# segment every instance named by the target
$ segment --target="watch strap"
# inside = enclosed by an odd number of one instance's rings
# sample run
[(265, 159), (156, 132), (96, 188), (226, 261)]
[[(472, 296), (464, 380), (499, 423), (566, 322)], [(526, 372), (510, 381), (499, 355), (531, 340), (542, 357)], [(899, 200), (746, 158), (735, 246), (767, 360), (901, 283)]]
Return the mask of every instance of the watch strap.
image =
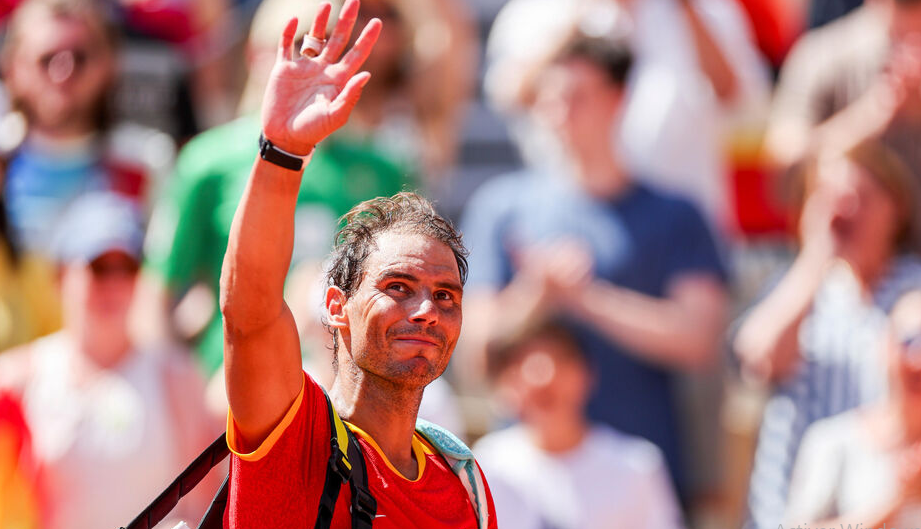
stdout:
[(303, 169), (304, 161), (303, 157), (297, 156), (287, 152), (281, 149), (276, 146), (262, 134), (260, 134), (259, 141), (259, 152), (262, 159), (283, 168), (295, 171), (299, 171)]

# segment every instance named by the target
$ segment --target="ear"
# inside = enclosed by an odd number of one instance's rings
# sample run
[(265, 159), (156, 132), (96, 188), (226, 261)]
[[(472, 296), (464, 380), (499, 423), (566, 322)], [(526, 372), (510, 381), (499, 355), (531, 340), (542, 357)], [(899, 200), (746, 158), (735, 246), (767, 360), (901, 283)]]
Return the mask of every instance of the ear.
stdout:
[(335, 286), (329, 286), (326, 291), (325, 299), (326, 317), (328, 325), (334, 329), (341, 331), (348, 328), (348, 318), (345, 311), (345, 306), (348, 300), (346, 294), (339, 288)]

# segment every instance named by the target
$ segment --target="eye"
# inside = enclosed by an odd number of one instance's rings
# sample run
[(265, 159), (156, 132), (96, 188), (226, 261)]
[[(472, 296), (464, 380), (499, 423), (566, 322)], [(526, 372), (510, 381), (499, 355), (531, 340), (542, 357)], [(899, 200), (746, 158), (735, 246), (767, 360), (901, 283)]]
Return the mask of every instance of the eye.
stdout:
[(408, 287), (406, 284), (399, 282), (394, 282), (396, 283), (391, 283), (386, 286), (386, 290), (391, 291), (402, 293), (405, 293), (409, 291)]
[(443, 301), (453, 301), (455, 297), (453, 293), (445, 290), (441, 290), (436, 292), (434, 296), (436, 300)]

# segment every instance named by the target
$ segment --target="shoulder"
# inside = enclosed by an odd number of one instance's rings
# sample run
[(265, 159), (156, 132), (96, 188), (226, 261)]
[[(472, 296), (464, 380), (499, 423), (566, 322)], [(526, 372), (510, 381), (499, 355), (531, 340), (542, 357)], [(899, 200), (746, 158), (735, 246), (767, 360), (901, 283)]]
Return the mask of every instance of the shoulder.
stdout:
[(501, 461), (510, 453), (520, 453), (521, 449), (529, 443), (529, 442), (523, 430), (520, 426), (515, 425), (496, 431), (489, 433), (476, 442), (473, 446), (473, 451), (479, 461), (483, 462), (487, 466), (496, 461)]
[(799, 39), (790, 51), (789, 66), (785, 66), (783, 70), (794, 69), (801, 72), (804, 67), (821, 71), (828, 71), (847, 66), (856, 58), (865, 59), (869, 54), (880, 48), (879, 44), (885, 41), (884, 28), (871, 8), (862, 7), (824, 26), (807, 32)]
[(660, 449), (648, 440), (621, 432), (607, 425), (597, 424), (592, 427), (586, 442), (586, 447), (590, 454), (609, 465), (615, 465), (630, 473), (638, 476), (655, 474), (665, 470), (665, 459)]
[(539, 179), (532, 171), (526, 170), (522, 170), (500, 175), (490, 178), (478, 186), (471, 197), (471, 200), (478, 198), (482, 199), (503, 192), (533, 188)]
[(258, 148), (259, 126), (253, 116), (244, 116), (228, 123), (207, 130), (193, 137), (180, 151), (177, 160), (177, 170), (186, 178), (196, 175), (204, 176), (227, 167), (238, 168), (242, 166), (248, 169)]
[(473, 227), (482, 227), (487, 224), (492, 224), (498, 218), (511, 214), (517, 209), (520, 195), (525, 190), (531, 185), (530, 180), (531, 176), (523, 171), (494, 177), (482, 183), (473, 191), (466, 204), (461, 220), (461, 224), (466, 231)]

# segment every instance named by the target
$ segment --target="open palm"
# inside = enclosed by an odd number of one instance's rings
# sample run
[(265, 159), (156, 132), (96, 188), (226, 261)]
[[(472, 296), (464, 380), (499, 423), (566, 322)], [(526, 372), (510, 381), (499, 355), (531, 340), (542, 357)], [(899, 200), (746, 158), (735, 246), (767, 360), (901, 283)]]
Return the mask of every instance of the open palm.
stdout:
[[(338, 21), (327, 43), (317, 57), (309, 58), (293, 49), (298, 20), (289, 21), (281, 37), (276, 62), (270, 75), (262, 107), (262, 125), (265, 136), (280, 148), (294, 154), (305, 155), (319, 142), (346, 122), (370, 76), (368, 72), (356, 73), (369, 54), (381, 30), (381, 22), (375, 18), (367, 24), (352, 48), (339, 59), (347, 44), (357, 17), (359, 0), (347, 0), (343, 6)], [(318, 11), (309, 34), (320, 41), (324, 39), (331, 6), (325, 2)]]

